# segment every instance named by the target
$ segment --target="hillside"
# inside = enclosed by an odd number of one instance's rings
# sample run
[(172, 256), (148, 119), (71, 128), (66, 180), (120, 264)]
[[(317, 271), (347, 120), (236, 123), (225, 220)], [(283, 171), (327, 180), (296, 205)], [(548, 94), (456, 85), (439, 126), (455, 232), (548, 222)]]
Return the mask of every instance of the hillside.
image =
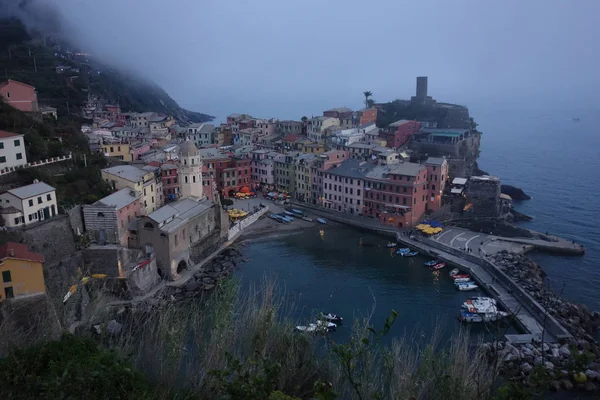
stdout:
[[(40, 105), (57, 107), (59, 115), (78, 114), (79, 110), (90, 94), (98, 95), (110, 103), (119, 103), (123, 111), (140, 112), (151, 111), (164, 113), (175, 117), (182, 122), (203, 122), (213, 120), (212, 116), (183, 109), (161, 88), (152, 83), (135, 78), (102, 65), (92, 60), (75, 57), (69, 50), (69, 46), (28, 32), (24, 25), (16, 19), (0, 19), (0, 80), (12, 79), (24, 82), (36, 87)], [(80, 72), (58, 74), (55, 69), (58, 64), (78, 68)]]

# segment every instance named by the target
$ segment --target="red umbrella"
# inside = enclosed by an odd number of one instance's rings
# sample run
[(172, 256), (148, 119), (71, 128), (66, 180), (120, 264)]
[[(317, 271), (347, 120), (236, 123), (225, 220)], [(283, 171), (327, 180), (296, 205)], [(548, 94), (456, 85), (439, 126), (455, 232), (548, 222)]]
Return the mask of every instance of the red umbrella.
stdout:
[(251, 190), (247, 187), (245, 186), (241, 188), (240, 192), (243, 193), (249, 193), (250, 191)]

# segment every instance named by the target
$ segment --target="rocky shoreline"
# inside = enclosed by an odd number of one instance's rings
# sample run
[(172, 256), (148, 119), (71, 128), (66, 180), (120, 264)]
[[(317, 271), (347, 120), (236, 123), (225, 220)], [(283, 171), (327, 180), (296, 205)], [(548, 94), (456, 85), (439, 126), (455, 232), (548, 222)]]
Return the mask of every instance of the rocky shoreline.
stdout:
[(600, 347), (593, 335), (600, 327), (600, 313), (588, 310), (585, 306), (572, 303), (561, 299), (559, 294), (551, 290), (545, 283), (545, 274), (537, 264), (524, 255), (518, 255), (504, 251), (495, 255), (493, 260), (499, 267), (547, 310), (548, 314), (552, 316), (567, 329), (573, 338), (560, 343), (544, 343), (540, 341), (514, 346), (508, 343), (487, 343), (483, 345), (491, 358), (497, 350), (500, 357), (502, 374), (512, 380), (519, 380), (530, 386), (536, 385), (539, 375), (532, 372), (542, 369), (548, 380), (549, 387), (554, 390), (567, 389), (565, 390), (578, 389), (594, 392), (600, 391), (600, 361)]

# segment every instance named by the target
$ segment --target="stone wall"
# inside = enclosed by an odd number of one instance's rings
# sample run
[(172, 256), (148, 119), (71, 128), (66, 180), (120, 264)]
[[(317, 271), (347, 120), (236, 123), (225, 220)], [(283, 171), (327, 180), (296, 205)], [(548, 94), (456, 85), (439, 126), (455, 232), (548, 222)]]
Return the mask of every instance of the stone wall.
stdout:
[(78, 236), (84, 233), (85, 229), (82, 210), (82, 205), (77, 205), (64, 211), (68, 215), (70, 226), (74, 234)]
[(40, 253), (44, 255), (46, 265), (50, 265), (76, 253), (77, 249), (67, 215), (60, 215), (51, 219), (43, 221), (22, 231), (24, 243), (28, 244), (31, 250)]
[(268, 207), (265, 207), (245, 218), (239, 222), (235, 223), (229, 230), (227, 238), (229, 241), (236, 237), (241, 231), (249, 226), (253, 223), (257, 221), (259, 218), (267, 213), (269, 209)]

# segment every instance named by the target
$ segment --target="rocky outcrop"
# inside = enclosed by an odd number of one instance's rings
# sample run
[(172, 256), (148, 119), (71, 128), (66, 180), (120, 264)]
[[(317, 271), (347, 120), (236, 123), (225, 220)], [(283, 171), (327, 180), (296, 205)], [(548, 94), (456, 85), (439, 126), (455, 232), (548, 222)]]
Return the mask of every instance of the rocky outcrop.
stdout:
[(509, 185), (503, 185), (505, 184), (501, 185), (501, 193), (504, 194), (509, 195), (513, 200), (517, 201), (530, 200), (531, 198), (530, 196), (525, 193), (522, 189)]
[(593, 335), (600, 327), (600, 313), (590, 311), (585, 306), (571, 303), (562, 299), (544, 283), (545, 274), (539, 266), (525, 256), (513, 254), (505, 251), (494, 255), (493, 262), (516, 282), (520, 285), (547, 310), (548, 314), (552, 316), (574, 336), (567, 342), (550, 344), (535, 340), (530, 343), (514, 346), (507, 344), (494, 345), (489, 343), (485, 345), (491, 357), (501, 349), (502, 372), (512, 379), (518, 379), (527, 382), (530, 378), (530, 373), (537, 365), (545, 368), (551, 381), (550, 385), (554, 390), (567, 389), (581, 389), (589, 391), (597, 391), (600, 387), (600, 364), (592, 360), (600, 360), (600, 348)]

